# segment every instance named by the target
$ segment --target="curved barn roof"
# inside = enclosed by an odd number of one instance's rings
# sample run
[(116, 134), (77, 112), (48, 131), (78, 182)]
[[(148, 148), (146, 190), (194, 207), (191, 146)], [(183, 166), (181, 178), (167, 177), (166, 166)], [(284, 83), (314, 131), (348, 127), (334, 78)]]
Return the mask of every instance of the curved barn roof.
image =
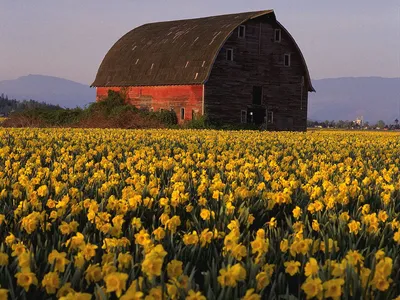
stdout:
[(145, 24), (134, 29), (126, 34), (115, 43), (106, 55), (100, 66), (95, 80), (92, 85), (98, 87), (144, 86), (195, 84), (202, 84), (207, 81), (215, 59), (224, 43), (232, 32), (241, 24), (251, 19), (270, 14), (274, 15), (273, 10), (259, 11), (191, 19)]

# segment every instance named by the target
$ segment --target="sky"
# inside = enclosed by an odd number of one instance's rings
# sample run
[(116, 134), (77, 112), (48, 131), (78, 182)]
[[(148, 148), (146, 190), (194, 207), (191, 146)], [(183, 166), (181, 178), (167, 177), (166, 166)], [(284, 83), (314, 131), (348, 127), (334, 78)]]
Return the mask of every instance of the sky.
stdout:
[(400, 77), (400, 0), (269, 0), (201, 0), (55, 0), (0, 0), (0, 80), (13, 79), (30, 74), (50, 75), (64, 78), (87, 84), (92, 84), (99, 66), (106, 53), (117, 40), (128, 31), (144, 23), (199, 17), (257, 10), (274, 9), (278, 20), (286, 27), (296, 40), (304, 55), (313, 79), (356, 76)]

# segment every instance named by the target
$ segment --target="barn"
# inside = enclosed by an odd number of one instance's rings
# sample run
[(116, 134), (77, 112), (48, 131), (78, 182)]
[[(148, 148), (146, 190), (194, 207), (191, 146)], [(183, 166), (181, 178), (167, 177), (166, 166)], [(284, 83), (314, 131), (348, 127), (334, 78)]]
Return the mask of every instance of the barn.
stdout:
[(308, 99), (308, 92), (315, 92), (305, 60), (294, 38), (277, 20), (273, 10), (265, 10), (192, 19), (152, 23), (137, 27), (120, 38), (107, 53), (100, 66), (93, 84), (97, 91), (96, 101), (101, 101), (110, 90), (118, 91), (125, 96), (127, 102), (139, 108), (152, 111), (169, 110), (176, 112), (180, 124), (206, 114), (209, 119), (225, 123), (249, 123), (259, 125), (270, 130), (287, 130), (306, 131)]

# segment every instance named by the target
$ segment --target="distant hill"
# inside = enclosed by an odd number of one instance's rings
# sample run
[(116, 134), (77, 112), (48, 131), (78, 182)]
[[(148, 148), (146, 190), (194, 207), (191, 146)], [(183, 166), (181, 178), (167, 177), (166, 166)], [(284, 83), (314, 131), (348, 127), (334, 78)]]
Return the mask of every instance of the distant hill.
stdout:
[(362, 77), (345, 77), (341, 78), (313, 80), (313, 85), (317, 92), (309, 94), (309, 110), (308, 115), (309, 119), (318, 121), (331, 120), (355, 120), (357, 116), (363, 116), (365, 121), (373, 123), (379, 120), (383, 120), (387, 123), (393, 123), (394, 119), (399, 118), (400, 92), (400, 78)]
[[(363, 116), (365, 121), (373, 123), (381, 119), (388, 123), (393, 123), (394, 119), (399, 117), (400, 87), (400, 78), (362, 77), (344, 77), (342, 78), (313, 80), (313, 84), (317, 92), (309, 94), (309, 118), (316, 121), (335, 120), (353, 120), (358, 116)], [(15, 98), (16, 100), (32, 99), (64, 107), (71, 108), (78, 106), (82, 107), (87, 104), (95, 101), (96, 93), (95, 89), (83, 84), (60, 78), (40, 75), (27, 75), (14, 80), (10, 80), (0, 81), (0, 94), (4, 93), (11, 99)]]
[(37, 101), (69, 108), (82, 107), (91, 102), (94, 102), (96, 97), (96, 93), (95, 89), (83, 84), (61, 78), (41, 75), (27, 75), (14, 80), (8, 80), (0, 81), (0, 94), (3, 93), (7, 95), (10, 99), (24, 100), (28, 100), (32, 99)]

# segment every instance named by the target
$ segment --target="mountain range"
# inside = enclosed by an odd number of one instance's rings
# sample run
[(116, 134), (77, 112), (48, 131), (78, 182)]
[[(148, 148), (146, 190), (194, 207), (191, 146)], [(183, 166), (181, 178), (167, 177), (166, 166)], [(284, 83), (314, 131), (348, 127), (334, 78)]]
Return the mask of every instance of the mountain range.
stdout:
[(8, 96), (9, 99), (26, 100), (35, 100), (41, 102), (45, 102), (49, 104), (59, 105), (68, 108), (83, 107), (96, 99), (96, 92), (95, 88), (91, 88), (87, 85), (61, 78), (41, 75), (26, 75), (13, 80), (8, 80), (0, 81), (0, 94), (3, 93)]
[[(342, 78), (323, 79), (313, 80), (313, 85), (317, 93), (309, 93), (309, 105), (308, 118), (315, 121), (334, 120), (353, 120), (362, 116), (364, 120), (371, 123), (381, 120), (392, 124), (395, 118), (400, 119), (400, 78), (364, 77), (340, 77)], [(95, 101), (96, 91), (87, 85), (64, 79), (55, 77), (40, 75), (27, 75), (14, 80), (8, 80), (0, 81), (0, 94), (4, 93), (10, 98), (19, 100), (30, 99), (41, 101), (51, 104), (57, 104), (62, 107), (73, 108), (77, 106), (83, 107), (89, 103)]]

